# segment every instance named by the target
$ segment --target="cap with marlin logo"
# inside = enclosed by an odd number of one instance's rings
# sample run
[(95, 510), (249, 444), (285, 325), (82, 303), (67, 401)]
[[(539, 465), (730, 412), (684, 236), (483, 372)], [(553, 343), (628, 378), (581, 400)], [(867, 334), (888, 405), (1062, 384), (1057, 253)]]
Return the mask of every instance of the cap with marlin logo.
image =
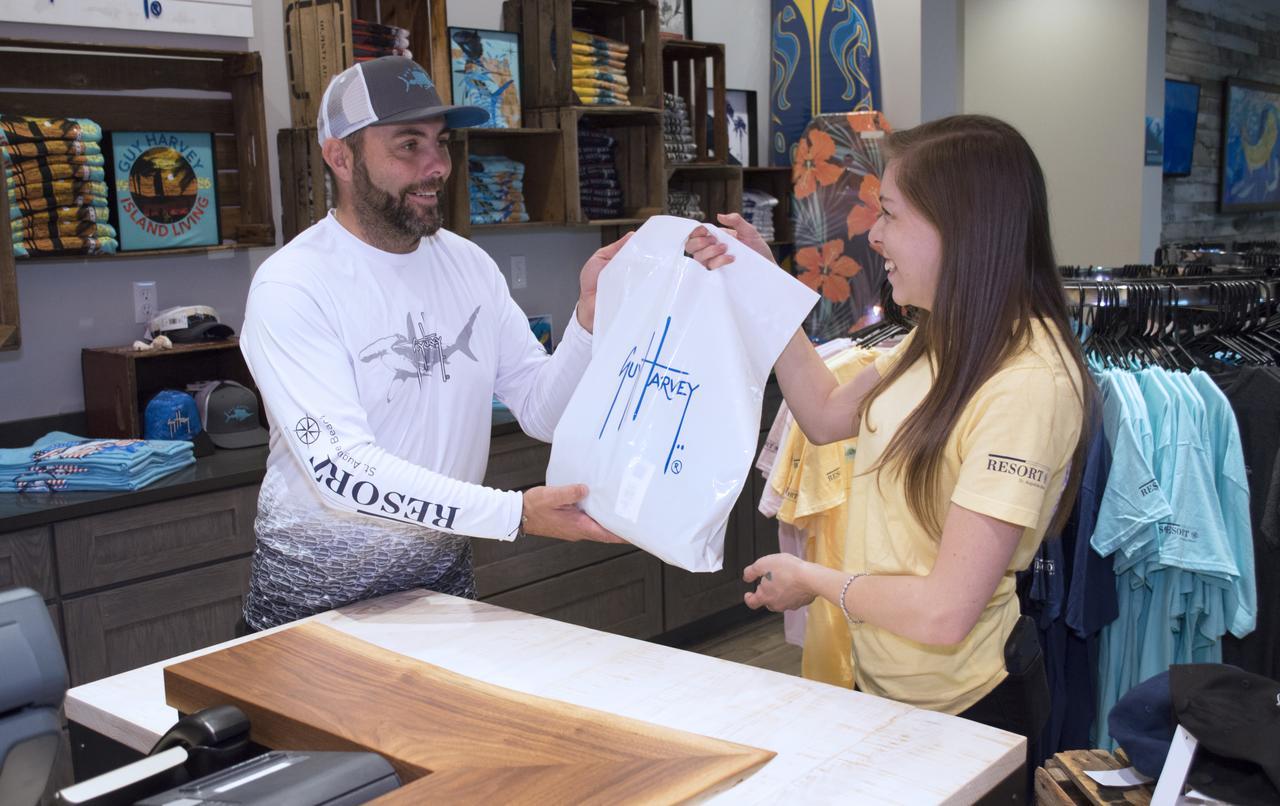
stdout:
[(412, 122), (444, 117), (447, 127), (455, 129), (480, 125), (490, 120), (489, 112), (479, 106), (445, 105), (427, 72), (413, 60), (402, 56), (386, 56), (355, 64), (332, 78), (323, 96), (317, 121), (319, 142), (323, 144), (329, 138), (341, 139), (369, 125)]
[(225, 381), (210, 381), (190, 387), (195, 393), (195, 401), (205, 430), (216, 447), (229, 449), (249, 447), (267, 444), (270, 432), (261, 426), (258, 399), (254, 391), (236, 382)]

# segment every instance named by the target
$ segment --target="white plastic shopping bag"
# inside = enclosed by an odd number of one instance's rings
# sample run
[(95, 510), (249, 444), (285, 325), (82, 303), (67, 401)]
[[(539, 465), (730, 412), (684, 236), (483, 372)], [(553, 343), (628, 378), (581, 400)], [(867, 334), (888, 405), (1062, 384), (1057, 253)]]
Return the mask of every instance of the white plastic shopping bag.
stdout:
[(591, 361), (555, 431), (547, 478), (548, 485), (584, 483), (590, 488), (581, 508), (603, 526), (668, 563), (692, 571), (716, 571), (722, 567), (725, 526), (747, 477), (759, 434), (763, 391), (772, 365), (816, 301), (816, 294), (790, 275), (730, 237), (709, 226), (727, 244), (735, 262), (712, 272), (684, 255), (684, 242), (699, 222), (668, 216), (651, 217), (610, 262), (599, 281)]

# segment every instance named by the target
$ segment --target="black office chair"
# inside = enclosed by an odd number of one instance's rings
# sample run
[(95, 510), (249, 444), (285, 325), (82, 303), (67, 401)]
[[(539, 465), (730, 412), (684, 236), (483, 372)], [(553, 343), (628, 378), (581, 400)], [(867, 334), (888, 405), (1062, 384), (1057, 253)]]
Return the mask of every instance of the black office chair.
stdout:
[(44, 602), (35, 591), (23, 588), (0, 591), (0, 686), (0, 804), (36, 804), (45, 788), (56, 758), (61, 736), (59, 710), (68, 685), (66, 667), (58, 639)]

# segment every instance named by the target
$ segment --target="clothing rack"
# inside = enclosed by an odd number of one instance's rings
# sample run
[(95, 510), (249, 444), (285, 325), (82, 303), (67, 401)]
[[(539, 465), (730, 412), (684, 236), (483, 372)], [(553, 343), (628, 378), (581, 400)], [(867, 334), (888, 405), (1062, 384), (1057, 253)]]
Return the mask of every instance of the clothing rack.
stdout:
[(1226, 304), (1265, 303), (1280, 300), (1280, 277), (1249, 268), (1237, 267), (1194, 267), (1174, 266), (1161, 269), (1185, 269), (1191, 273), (1171, 274), (1140, 279), (1117, 279), (1114, 275), (1126, 272), (1094, 266), (1088, 276), (1063, 277), (1068, 304), (1074, 307), (1121, 307), (1129, 305), (1131, 299), (1140, 293), (1143, 300), (1156, 300), (1167, 306), (1182, 308), (1190, 307), (1211, 308)]

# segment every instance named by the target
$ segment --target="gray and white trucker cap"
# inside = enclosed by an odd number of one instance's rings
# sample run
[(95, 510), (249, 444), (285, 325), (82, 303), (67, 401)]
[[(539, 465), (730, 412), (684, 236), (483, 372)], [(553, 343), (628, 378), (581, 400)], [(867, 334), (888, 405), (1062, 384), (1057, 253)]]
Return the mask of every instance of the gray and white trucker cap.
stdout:
[(353, 65), (333, 78), (323, 96), (317, 121), (319, 142), (323, 144), (329, 137), (341, 139), (369, 125), (410, 122), (444, 117), (448, 127), (453, 129), (481, 125), (490, 119), (490, 113), (479, 106), (459, 105), (445, 105), (426, 71), (411, 59), (403, 56), (386, 56)]

